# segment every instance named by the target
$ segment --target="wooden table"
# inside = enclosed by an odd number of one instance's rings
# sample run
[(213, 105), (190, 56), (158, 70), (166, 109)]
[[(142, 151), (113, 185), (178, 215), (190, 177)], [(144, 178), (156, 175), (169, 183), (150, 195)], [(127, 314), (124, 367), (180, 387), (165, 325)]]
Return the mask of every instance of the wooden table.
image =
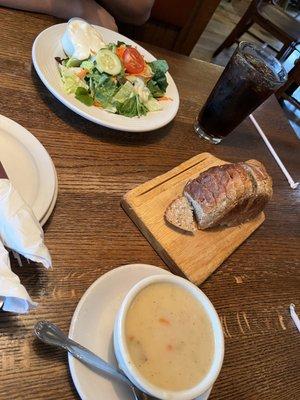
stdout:
[[(70, 400), (79, 398), (70, 379), (65, 353), (45, 346), (33, 338), (33, 327), (37, 320), (47, 319), (59, 324), (66, 332), (75, 308), (80, 298), (92, 282), (106, 272), (120, 265), (137, 262), (166, 266), (120, 207), (120, 198), (129, 189), (166, 171), (194, 155), (206, 150), (225, 160), (238, 161), (255, 157), (266, 165), (274, 180), (274, 197), (267, 208), (265, 222), (201, 287), (216, 307), (223, 325), (226, 342), (224, 366), (212, 392), (211, 399), (245, 400), (284, 399), (295, 400), (300, 398), (299, 353), (299, 335), (289, 315), (289, 305), (293, 302), (300, 308), (299, 265), (299, 207), (300, 191), (291, 189), (251, 123), (247, 120), (219, 146), (213, 146), (195, 136), (192, 125), (197, 112), (207, 97), (221, 71), (219, 67), (157, 49), (152, 50), (156, 56), (166, 58), (179, 89), (181, 104), (175, 120), (163, 129), (145, 134), (131, 134), (109, 130), (93, 124), (81, 118), (58, 102), (46, 89), (37, 76), (31, 62), (31, 47), (36, 34), (56, 22), (55, 18), (1, 9), (0, 14), (1, 27), (0, 54), (0, 112), (30, 130), (47, 148), (56, 166), (59, 182), (59, 194), (56, 208), (46, 227), (46, 242), (52, 254), (54, 267), (49, 272), (33, 264), (15, 268), (34, 300), (39, 301), (39, 307), (28, 315), (18, 316), (0, 313), (0, 400)], [(271, 98), (255, 114), (295, 178), (299, 178), (299, 144), (275, 99)]]

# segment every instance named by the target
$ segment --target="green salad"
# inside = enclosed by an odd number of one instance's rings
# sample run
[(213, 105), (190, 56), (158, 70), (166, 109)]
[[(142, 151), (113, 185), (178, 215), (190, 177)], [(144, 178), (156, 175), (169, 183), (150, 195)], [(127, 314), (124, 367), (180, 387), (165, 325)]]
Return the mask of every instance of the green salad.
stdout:
[(81, 61), (71, 58), (62, 59), (57, 57), (60, 74), (64, 89), (68, 93), (75, 94), (76, 99), (88, 106), (95, 106), (103, 108), (107, 111), (129, 117), (142, 116), (150, 112), (162, 110), (161, 100), (170, 100), (165, 95), (168, 84), (166, 76), (168, 69), (168, 63), (164, 60), (158, 60), (151, 62), (146, 62), (143, 57), (136, 48), (121, 42), (116, 44), (110, 43), (98, 51), (98, 53), (83, 61)]

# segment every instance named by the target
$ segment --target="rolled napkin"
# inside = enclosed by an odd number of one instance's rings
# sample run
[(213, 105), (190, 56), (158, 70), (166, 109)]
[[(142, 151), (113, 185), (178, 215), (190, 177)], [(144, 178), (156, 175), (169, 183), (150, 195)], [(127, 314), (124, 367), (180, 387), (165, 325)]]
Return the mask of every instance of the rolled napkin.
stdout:
[(0, 302), (3, 302), (2, 307), (3, 310), (18, 313), (27, 313), (31, 309), (36, 307), (37, 303), (33, 302), (30, 297), (24, 286), (20, 282), (18, 276), (12, 272), (10, 264), (9, 255), (2, 242), (0, 240)]
[(9, 248), (22, 255), (26, 258), (36, 262), (41, 263), (47, 268), (51, 266), (51, 257), (49, 252), (44, 243), (44, 233), (38, 221), (32, 211), (7, 177), (3, 168), (0, 162), (0, 236), (4, 245)]

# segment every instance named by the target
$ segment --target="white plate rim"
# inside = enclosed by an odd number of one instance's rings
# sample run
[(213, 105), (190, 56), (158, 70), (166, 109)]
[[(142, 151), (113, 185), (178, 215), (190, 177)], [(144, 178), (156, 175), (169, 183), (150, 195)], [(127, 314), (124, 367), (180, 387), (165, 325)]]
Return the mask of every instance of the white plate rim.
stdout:
[[(26, 148), (28, 152), (34, 160), (39, 173), (39, 178), (47, 176), (47, 197), (49, 198), (47, 206), (42, 208), (37, 199), (34, 204), (30, 205), (35, 215), (39, 221), (45, 216), (51, 205), (55, 191), (57, 178), (55, 166), (49, 154), (41, 142), (27, 129), (15, 121), (5, 116), (0, 114), (0, 120), (1, 128)], [(37, 157), (38, 153), (43, 155), (43, 163), (39, 163)], [(38, 206), (34, 206), (36, 202)], [(39, 201), (40, 194), (38, 198)]]
[[(145, 132), (158, 129), (166, 125), (173, 120), (177, 113), (179, 106), (179, 95), (177, 87), (173, 79), (169, 73), (167, 73), (167, 81), (174, 91), (173, 102), (175, 106), (172, 113), (168, 115), (159, 123), (153, 124), (149, 124), (149, 120), (147, 120), (147, 116), (138, 119), (141, 120), (144, 118), (145, 123), (143, 127), (139, 125), (135, 126), (129, 122), (139, 117), (131, 118), (126, 117), (127, 125), (118, 124), (113, 122), (112, 123), (101, 120), (101, 118), (96, 118), (85, 110), (89, 108), (81, 104), (75, 105), (69, 100), (71, 95), (64, 93), (60, 94), (50, 83), (42, 71), (37, 58), (38, 47), (43, 40), (43, 37), (47, 35), (51, 31), (67, 26), (67, 23), (62, 23), (60, 24), (53, 25), (40, 32), (39, 34), (35, 39), (32, 48), (32, 59), (34, 67), (39, 77), (50, 92), (61, 102), (68, 108), (82, 117), (92, 122), (112, 129), (131, 132)], [(132, 40), (120, 34), (99, 26), (93, 26), (100, 32), (111, 32), (118, 35), (120, 41), (124, 41), (137, 47), (139, 51), (140, 51), (150, 59), (157, 60), (154, 56), (141, 46), (136, 43)]]
[[(75, 329), (81, 309), (85, 302), (87, 298), (93, 291), (98, 284), (101, 283), (112, 275), (119, 273), (120, 269), (125, 270), (131, 268), (139, 268), (144, 267), (149, 268), (153, 268), (153, 276), (159, 269), (159, 273), (164, 274), (171, 274), (171, 272), (160, 267), (155, 266), (150, 264), (138, 263), (124, 265), (114, 268), (102, 275), (93, 282), (84, 293), (78, 303), (73, 314), (69, 330), (69, 337), (72, 339), (74, 336)], [(79, 395), (82, 400), (88, 400), (80, 385), (80, 381), (77, 377), (76, 367), (74, 362), (75, 360), (68, 352), (68, 361), (70, 372), (72, 379), (74, 385)]]
[(58, 195), (58, 182), (57, 173), (54, 164), (53, 165), (54, 170), (55, 174), (55, 177), (56, 181), (55, 188), (53, 196), (52, 201), (47, 211), (40, 221), (39, 221), (41, 226), (43, 227), (48, 220), (52, 213), (56, 204), (57, 199)]

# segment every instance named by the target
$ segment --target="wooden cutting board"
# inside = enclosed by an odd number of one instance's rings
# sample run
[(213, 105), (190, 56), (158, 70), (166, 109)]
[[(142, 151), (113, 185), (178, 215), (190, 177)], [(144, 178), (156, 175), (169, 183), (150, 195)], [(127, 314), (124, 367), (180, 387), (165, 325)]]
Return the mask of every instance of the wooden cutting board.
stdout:
[(261, 225), (265, 218), (263, 212), (255, 219), (236, 227), (216, 228), (205, 231), (198, 230), (194, 235), (174, 229), (165, 222), (164, 215), (165, 210), (172, 200), (181, 195), (187, 181), (196, 177), (202, 172), (213, 166), (227, 163), (215, 157), (209, 153), (201, 153), (176, 167), (168, 172), (149, 181), (137, 187), (125, 194), (121, 202), (123, 208), (157, 252), (173, 272), (186, 276), (189, 280), (198, 285), (202, 282), (239, 246)]

